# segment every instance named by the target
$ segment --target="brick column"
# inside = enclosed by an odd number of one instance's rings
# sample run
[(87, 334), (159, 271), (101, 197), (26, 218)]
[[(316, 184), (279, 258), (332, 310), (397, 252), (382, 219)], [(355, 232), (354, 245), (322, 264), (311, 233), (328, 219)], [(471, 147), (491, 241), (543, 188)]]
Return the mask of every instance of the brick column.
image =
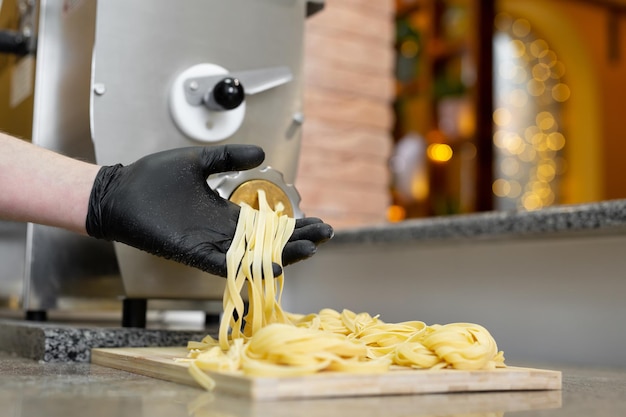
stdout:
[(304, 105), (305, 116), (300, 163), (296, 185), (302, 197), (301, 206), (306, 215), (320, 217), (337, 229), (384, 222), (390, 199), (388, 190), (389, 184), (388, 160), (392, 146), (391, 132), (393, 123), (392, 101), (394, 94), (394, 19), (395, 3), (391, 0), (326, 0), (326, 6), (322, 12), (307, 21), (305, 53), (305, 82)]

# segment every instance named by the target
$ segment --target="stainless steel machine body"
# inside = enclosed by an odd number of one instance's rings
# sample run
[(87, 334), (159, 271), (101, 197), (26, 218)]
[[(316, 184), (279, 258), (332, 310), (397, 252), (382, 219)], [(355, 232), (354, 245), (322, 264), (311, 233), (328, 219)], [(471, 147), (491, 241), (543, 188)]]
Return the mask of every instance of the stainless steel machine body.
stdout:
[[(35, 59), (32, 142), (65, 154), (101, 164), (130, 163), (147, 154), (166, 149), (185, 146), (235, 143), (256, 144), (265, 148), (266, 160), (262, 167), (245, 175), (235, 173), (210, 180), (225, 197), (242, 182), (265, 179), (283, 190), (298, 215), (298, 195), (291, 185), (295, 178), (300, 147), (300, 126), (302, 122), (302, 76), (304, 24), (306, 17), (323, 7), (323, 1), (287, 0), (189, 0), (177, 3), (166, 0), (41, 0), (35, 3), (38, 11), (37, 48), (35, 57), (27, 56), (20, 59)], [(221, 298), (225, 280), (122, 245), (99, 241), (49, 227), (0, 222), (0, 297), (9, 304), (25, 310), (43, 310), (65, 308), (65, 302), (123, 296), (132, 298), (209, 300)], [(232, 107), (217, 107), (211, 96), (217, 82), (230, 76), (243, 85), (243, 101)]]

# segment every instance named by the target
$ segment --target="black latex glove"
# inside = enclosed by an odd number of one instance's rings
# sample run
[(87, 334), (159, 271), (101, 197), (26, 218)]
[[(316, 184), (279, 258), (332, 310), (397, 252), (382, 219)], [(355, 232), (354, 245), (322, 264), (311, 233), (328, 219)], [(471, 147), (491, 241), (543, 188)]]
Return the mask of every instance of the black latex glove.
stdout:
[[(234, 235), (240, 210), (239, 206), (223, 198), (208, 186), (206, 180), (209, 174), (250, 169), (259, 165), (264, 159), (264, 152), (260, 147), (249, 145), (226, 145), (210, 147), (191, 147), (165, 151), (147, 156), (127, 166), (118, 165), (102, 167), (96, 177), (91, 194), (86, 222), (87, 234), (97, 238), (121, 242), (156, 255), (192, 266), (213, 274), (225, 277), (227, 272), (226, 263), (226, 254)], [(305, 218), (296, 220), (296, 228), (283, 252), (283, 264), (288, 265), (314, 255), (318, 244), (332, 237), (332, 228), (317, 218)], [(281, 270), (279, 265), (274, 264), (274, 275), (279, 275)]]

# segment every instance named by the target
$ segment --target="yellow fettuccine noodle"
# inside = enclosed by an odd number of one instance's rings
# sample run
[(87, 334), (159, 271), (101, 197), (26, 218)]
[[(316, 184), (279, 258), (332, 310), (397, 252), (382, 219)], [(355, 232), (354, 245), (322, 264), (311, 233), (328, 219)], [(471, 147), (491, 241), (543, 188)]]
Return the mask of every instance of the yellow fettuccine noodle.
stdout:
[[(210, 391), (216, 384), (205, 371), (222, 372), (235, 372), (260, 376), (294, 376), (326, 371), (337, 371), (355, 373), (375, 373), (386, 372), (392, 367), (427, 369), (450, 368), (469, 370), (490, 369), (505, 366), (503, 353), (498, 351), (495, 340), (483, 326), (469, 323), (456, 323), (429, 326), (420, 321), (385, 323), (377, 316), (345, 310), (322, 309), (318, 314), (301, 315), (284, 312), (281, 307), (284, 274), (274, 278), (272, 263), (282, 264), (282, 252), (295, 227), (295, 220), (269, 207), (263, 191), (259, 191), (259, 211), (243, 203), (235, 234), (227, 255), (227, 277), (223, 300), (223, 312), (217, 340), (208, 335), (200, 342), (188, 342), (189, 357), (178, 360), (189, 362), (189, 371), (199, 384)], [(244, 301), (242, 295), (243, 288), (247, 289), (249, 304), (248, 313), (244, 316)]]

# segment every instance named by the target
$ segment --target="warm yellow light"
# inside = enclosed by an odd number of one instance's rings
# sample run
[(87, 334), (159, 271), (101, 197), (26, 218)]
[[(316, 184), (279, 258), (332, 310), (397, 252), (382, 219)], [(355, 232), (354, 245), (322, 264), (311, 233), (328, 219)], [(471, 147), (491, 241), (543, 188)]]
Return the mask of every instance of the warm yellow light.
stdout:
[(547, 50), (540, 54), (539, 59), (542, 63), (546, 64), (550, 67), (553, 67), (557, 62), (557, 58), (556, 53), (550, 50)]
[(512, 154), (518, 154), (522, 152), (524, 148), (523, 140), (520, 136), (513, 132), (502, 132), (502, 134), (494, 135), (494, 143), (497, 147), (505, 150)]
[(555, 200), (555, 196), (551, 189), (547, 196), (546, 196), (542, 198), (542, 202), (544, 206), (549, 206), (553, 204)]
[(541, 95), (544, 93), (545, 89), (545, 84), (541, 81), (534, 78), (530, 80), (529, 80), (527, 84), (527, 89), (530, 94), (536, 97)]
[(530, 211), (531, 210), (535, 210), (539, 209), (543, 207), (543, 204), (540, 197), (537, 195), (533, 193), (526, 193), (522, 198), (522, 204), (524, 208), (525, 209)]
[(505, 197), (509, 194), (510, 190), (511, 189), (510, 184), (507, 180), (502, 179), (498, 179), (493, 182), (492, 186), (492, 190), (495, 195), (499, 197)]
[(508, 125), (511, 121), (512, 117), (510, 112), (508, 109), (504, 108), (497, 108), (493, 113), (493, 120), (496, 125), (500, 126), (504, 126)]
[(544, 131), (549, 130), (556, 126), (556, 121), (553, 114), (549, 112), (545, 111), (539, 113), (536, 117), (536, 122), (538, 127)]
[(523, 56), (526, 52), (526, 47), (524, 43), (522, 41), (518, 40), (512, 40), (511, 42), (510, 40), (510, 45), (512, 52), (513, 56), (518, 58)]
[(457, 123), (459, 134), (463, 137), (470, 137), (474, 135), (476, 128), (475, 119), (476, 119), (470, 107), (464, 107), (459, 113)]
[(387, 217), (390, 222), (398, 222), (404, 220), (406, 217), (406, 210), (401, 206), (397, 205), (393, 205), (387, 208)]
[(532, 193), (540, 198), (541, 198), (547, 195), (551, 190), (550, 185), (546, 181), (539, 179), (528, 183), (527, 188), (531, 190)]
[(428, 146), (427, 150), (427, 154), (430, 159), (436, 162), (446, 162), (450, 160), (453, 155), (453, 151), (451, 147), (446, 144), (435, 143)]
[(420, 173), (413, 176), (411, 183), (411, 196), (417, 201), (422, 201), (427, 198), (430, 191), (429, 183), (427, 175), (422, 174), (424, 173)]
[(541, 163), (537, 168), (537, 176), (540, 180), (548, 182), (553, 180), (555, 178), (556, 172), (556, 168), (550, 164), (545, 163)]
[(547, 137), (547, 147), (552, 150), (557, 151), (562, 149), (565, 145), (565, 138), (563, 134), (559, 132), (551, 132)]
[(501, 179), (496, 179), (492, 185), (492, 190), (494, 194), (499, 197), (504, 197), (513, 199), (518, 197), (521, 193), (521, 186), (518, 181)]
[(539, 127), (535, 125), (531, 125), (526, 128), (524, 132), (524, 136), (526, 140), (530, 143), (533, 143), (533, 139), (536, 134), (541, 133), (541, 129), (539, 129)]
[(527, 162), (534, 162), (537, 156), (537, 151), (531, 146), (524, 144), (523, 145), (521, 149), (521, 150), (522, 151), (517, 154), (519, 159), (522, 161)]
[(551, 71), (549, 66), (547, 64), (543, 63), (538, 63), (533, 66), (532, 70), (533, 78), (539, 81), (545, 82), (545, 81), (549, 79), (551, 75)]
[(541, 39), (537, 39), (530, 44), (530, 51), (531, 55), (538, 58), (545, 54), (548, 49), (549, 51), (549, 47), (548, 44), (545, 40)]
[(513, 22), (512, 27), (512, 31), (515, 36), (519, 38), (522, 38), (526, 36), (530, 33), (531, 29), (530, 23), (528, 20), (524, 19), (517, 19)]
[(500, 148), (504, 148), (506, 145), (506, 136), (508, 132), (504, 130), (499, 129), (494, 132), (493, 137), (493, 142), (496, 147)]
[(559, 133), (561, 118), (558, 112), (560, 103), (570, 100), (572, 92), (562, 79), (565, 73), (565, 67), (546, 40), (534, 38), (529, 20), (515, 19), (509, 15), (499, 14), (496, 23), (499, 31), (504, 32), (510, 37), (507, 44), (498, 46), (506, 55), (497, 68), (503, 87), (496, 92), (495, 110), (493, 114), (494, 130), (493, 143), (500, 160), (497, 169), (497, 179), (491, 184), (494, 196), (514, 200), (520, 209), (535, 210), (552, 204), (559, 199), (557, 179), (566, 170), (566, 165), (560, 154), (566, 143), (565, 137)]
[(540, 151), (543, 151), (547, 149), (547, 135), (544, 133), (536, 133), (531, 139), (531, 141), (530, 141), (535, 148), (536, 149)]
[(571, 93), (569, 88), (566, 84), (560, 83), (556, 85), (555, 85), (552, 90), (552, 95), (553, 99), (559, 102), (563, 102), (567, 101), (570, 97)]
[(494, 21), (495, 26), (499, 31), (506, 32), (512, 24), (513, 19), (512, 19), (511, 15), (508, 14), (503, 12), (500, 12), (496, 14)]

